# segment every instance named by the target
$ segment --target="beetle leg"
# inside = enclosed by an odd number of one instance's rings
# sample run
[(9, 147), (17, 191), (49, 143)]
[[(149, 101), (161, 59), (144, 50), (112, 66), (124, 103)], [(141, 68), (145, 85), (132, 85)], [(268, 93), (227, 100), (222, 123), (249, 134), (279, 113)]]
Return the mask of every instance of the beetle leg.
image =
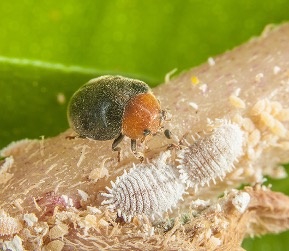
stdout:
[(139, 152), (137, 152), (136, 141), (135, 139), (131, 139), (131, 150), (137, 159), (138, 158), (142, 163), (144, 159), (144, 158), (143, 154)]
[(164, 136), (165, 134), (166, 138), (171, 139), (171, 134), (172, 134), (170, 130), (168, 129), (167, 128), (164, 132)]
[(123, 140), (124, 136), (125, 135), (121, 134), (113, 141), (112, 148), (112, 150), (115, 151), (120, 151), (120, 147), (117, 147), (119, 143)]
[(131, 149), (133, 153), (136, 153), (136, 140), (132, 139), (131, 140)]
[(83, 137), (77, 134), (73, 135), (68, 135), (64, 138), (66, 139), (73, 140), (71, 139), (80, 138), (86, 138), (84, 137)]

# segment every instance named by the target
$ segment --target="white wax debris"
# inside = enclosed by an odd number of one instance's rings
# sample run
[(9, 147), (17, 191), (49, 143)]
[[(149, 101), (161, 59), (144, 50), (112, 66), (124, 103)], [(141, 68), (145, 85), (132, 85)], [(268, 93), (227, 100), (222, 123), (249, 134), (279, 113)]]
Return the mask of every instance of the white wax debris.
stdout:
[(192, 207), (199, 208), (199, 207), (204, 208), (210, 205), (211, 201), (210, 203), (210, 200), (206, 200), (206, 201), (204, 200), (198, 199), (192, 202)]
[(238, 194), (237, 194), (233, 200), (232, 199), (232, 203), (235, 207), (240, 213), (244, 213), (248, 206), (250, 201), (250, 195), (246, 192), (242, 192)]
[(102, 212), (102, 211), (95, 207), (87, 206), (88, 213), (89, 212), (95, 214), (101, 214)]
[(210, 57), (208, 58), (208, 62), (210, 66), (214, 66), (216, 64), (214, 58)]
[(29, 213), (31, 214), (24, 214), (23, 219), (28, 225), (28, 226), (32, 227), (34, 224), (34, 223), (38, 222), (38, 219), (34, 213)]
[(89, 197), (87, 193), (82, 190), (78, 189), (77, 188), (78, 193), (81, 197), (83, 200), (83, 201), (87, 201), (88, 197)]
[(264, 76), (264, 74), (263, 73), (259, 73), (255, 76), (255, 80), (258, 84)]
[(204, 93), (205, 93), (207, 89), (207, 84), (203, 84), (198, 88)]
[(65, 202), (67, 206), (72, 207), (73, 207), (73, 200), (66, 195), (62, 195), (61, 197)]
[(193, 102), (189, 102), (189, 105), (196, 110), (198, 110), (198, 105), (197, 104)]
[(19, 251), (24, 251), (24, 249), (22, 245), (22, 239), (17, 235), (10, 241), (5, 241), (4, 244), (4, 250)]
[(276, 76), (281, 70), (281, 68), (280, 67), (276, 65), (275, 67), (274, 65), (273, 72)]

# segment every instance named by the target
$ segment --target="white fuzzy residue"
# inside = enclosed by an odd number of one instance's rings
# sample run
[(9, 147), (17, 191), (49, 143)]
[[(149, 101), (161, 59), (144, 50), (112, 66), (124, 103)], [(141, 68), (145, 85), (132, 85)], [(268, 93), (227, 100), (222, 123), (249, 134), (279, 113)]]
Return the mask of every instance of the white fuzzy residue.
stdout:
[(208, 88), (207, 84), (203, 84), (199, 86), (199, 88), (204, 94), (207, 90), (207, 86)]
[(88, 152), (87, 149), (91, 148), (87, 145), (80, 145), (82, 146), (77, 146), (73, 148), (76, 150), (80, 150), (81, 148), (80, 154), (81, 152), (79, 159), (77, 163), (77, 167), (80, 167), (81, 163), (84, 161), (85, 157), (85, 156)]
[(22, 245), (22, 239), (17, 235), (15, 235), (13, 239), (10, 241), (5, 241), (3, 247), (4, 249), (2, 250), (18, 251), (23, 251), (25, 250), (23, 246)]
[(13, 235), (19, 232), (23, 227), (19, 219), (12, 217), (9, 216), (4, 210), (0, 209), (0, 237), (2, 236), (6, 236)]
[(239, 193), (233, 198), (232, 203), (237, 210), (241, 213), (244, 213), (248, 206), (250, 202), (250, 195), (246, 192), (241, 192)]
[(276, 65), (275, 67), (274, 65), (273, 71), (274, 75), (277, 75), (281, 70), (281, 68), (280, 67)]
[(264, 74), (262, 73), (258, 73), (255, 77), (255, 81), (258, 83), (264, 78)]
[(193, 102), (189, 102), (189, 104), (193, 109), (198, 110), (198, 105), (197, 104)]
[(241, 90), (241, 88), (237, 88), (233, 93), (233, 95), (237, 96), (238, 97), (239, 97)]
[(77, 188), (78, 193), (81, 197), (83, 201), (87, 201), (88, 197), (89, 197), (87, 193), (82, 190), (78, 189)]
[(67, 206), (72, 207), (73, 207), (73, 200), (66, 195), (62, 195), (61, 197), (65, 202)]
[(211, 202), (208, 198), (208, 200), (204, 200), (198, 199), (194, 201), (193, 201), (191, 205), (192, 208), (203, 209), (209, 206)]
[(165, 75), (165, 83), (167, 83), (171, 80), (171, 76), (177, 71), (177, 68), (175, 68), (169, 72)]
[(34, 213), (30, 213), (28, 214), (24, 214), (23, 219), (27, 224), (27, 225), (31, 227), (35, 224), (34, 223), (38, 222), (38, 219)]
[(213, 57), (209, 57), (208, 59), (208, 63), (210, 66), (214, 66), (216, 63)]

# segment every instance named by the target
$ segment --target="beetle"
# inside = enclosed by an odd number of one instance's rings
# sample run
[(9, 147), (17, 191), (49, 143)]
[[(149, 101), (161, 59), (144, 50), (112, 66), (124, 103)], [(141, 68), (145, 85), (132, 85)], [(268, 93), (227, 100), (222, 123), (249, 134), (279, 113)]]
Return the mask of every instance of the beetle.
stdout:
[[(160, 108), (160, 103), (154, 95), (147, 84), (142, 81), (121, 76), (116, 76), (107, 75), (92, 79), (73, 94), (68, 105), (68, 109), (67, 114), (70, 127), (82, 137), (86, 137), (96, 140), (104, 141), (114, 139), (112, 146), (112, 151), (120, 151), (119, 144), (125, 136), (131, 138), (131, 149), (135, 156), (141, 159), (144, 158), (136, 150), (136, 143), (139, 139), (143, 141), (148, 135), (154, 135), (162, 129), (162, 124), (165, 119), (165, 111)], [(165, 137), (170, 137), (166, 130)]]

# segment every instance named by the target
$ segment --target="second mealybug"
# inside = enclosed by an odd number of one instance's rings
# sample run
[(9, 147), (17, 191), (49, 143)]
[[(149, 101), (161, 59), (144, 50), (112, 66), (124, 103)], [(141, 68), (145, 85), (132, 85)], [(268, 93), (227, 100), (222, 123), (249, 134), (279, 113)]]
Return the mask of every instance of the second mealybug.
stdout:
[(223, 179), (227, 173), (231, 172), (234, 167), (234, 162), (242, 155), (243, 133), (241, 129), (238, 125), (227, 122), (222, 125), (215, 128), (212, 131), (197, 139), (193, 144), (178, 152), (178, 157), (180, 177), (188, 186), (196, 189), (200, 186), (203, 186), (211, 181), (215, 183), (217, 178)]

